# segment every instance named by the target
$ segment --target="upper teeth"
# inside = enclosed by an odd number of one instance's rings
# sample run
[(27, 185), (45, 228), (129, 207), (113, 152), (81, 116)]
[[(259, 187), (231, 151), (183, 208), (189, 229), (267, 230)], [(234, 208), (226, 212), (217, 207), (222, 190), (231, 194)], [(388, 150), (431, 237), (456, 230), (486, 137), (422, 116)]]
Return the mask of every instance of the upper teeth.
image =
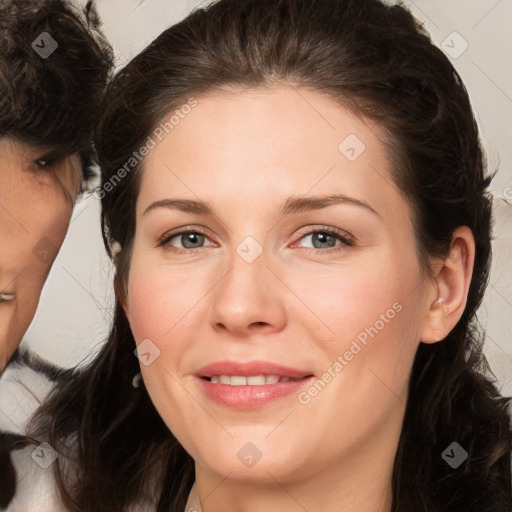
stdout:
[(234, 386), (257, 385), (274, 384), (280, 382), (286, 382), (295, 380), (299, 380), (289, 377), (282, 377), (275, 375), (244, 376), (212, 375), (210, 379), (211, 383), (220, 383)]

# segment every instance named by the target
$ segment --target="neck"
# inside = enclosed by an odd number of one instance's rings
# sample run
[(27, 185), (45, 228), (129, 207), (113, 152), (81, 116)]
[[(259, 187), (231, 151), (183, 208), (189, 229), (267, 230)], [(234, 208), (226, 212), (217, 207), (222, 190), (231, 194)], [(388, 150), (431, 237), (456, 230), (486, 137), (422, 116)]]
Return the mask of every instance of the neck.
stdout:
[(358, 482), (356, 487), (354, 482), (345, 481), (341, 482), (336, 478), (311, 479), (303, 482), (281, 482), (276, 479), (265, 484), (252, 485), (246, 482), (237, 481), (228, 479), (217, 479), (214, 486), (203, 479), (199, 479), (197, 483), (202, 506), (202, 512), (213, 512), (231, 510), (239, 512), (267, 512), (273, 510), (279, 510), (283, 512), (319, 511), (326, 512), (391, 512), (392, 501), (391, 484), (391, 476), (378, 480)]

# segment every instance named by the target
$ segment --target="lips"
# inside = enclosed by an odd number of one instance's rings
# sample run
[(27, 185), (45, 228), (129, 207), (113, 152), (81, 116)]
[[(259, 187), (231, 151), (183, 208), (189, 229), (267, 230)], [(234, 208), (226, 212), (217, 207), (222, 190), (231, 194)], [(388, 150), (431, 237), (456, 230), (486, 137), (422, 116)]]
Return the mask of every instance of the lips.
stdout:
[(312, 375), (312, 371), (304, 371), (264, 361), (254, 361), (243, 363), (228, 360), (224, 361), (219, 361), (208, 365), (200, 369), (196, 375), (201, 378), (210, 378), (216, 375), (243, 376), (248, 377), (262, 375), (275, 375), (279, 377), (286, 377), (294, 379), (300, 379)]
[(204, 378), (213, 383), (219, 383), (233, 386), (258, 385), (275, 384), (279, 382), (287, 382), (301, 380), (299, 379), (295, 379), (290, 377), (274, 375), (262, 375), (248, 376), (232, 375), (234, 376), (226, 375), (212, 375), (210, 378), (206, 377)]
[(259, 407), (289, 395), (297, 391), (302, 387), (314, 380), (313, 372), (293, 368), (263, 361), (255, 361), (244, 363), (229, 361), (220, 361), (201, 368), (195, 375), (198, 379), (201, 387), (207, 397), (222, 405), (239, 409), (245, 409)]

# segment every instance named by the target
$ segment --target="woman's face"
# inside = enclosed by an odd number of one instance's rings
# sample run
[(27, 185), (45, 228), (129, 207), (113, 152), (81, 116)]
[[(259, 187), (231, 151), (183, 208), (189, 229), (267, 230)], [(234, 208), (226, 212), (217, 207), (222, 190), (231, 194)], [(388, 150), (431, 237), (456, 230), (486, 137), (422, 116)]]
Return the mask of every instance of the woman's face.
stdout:
[(0, 302), (0, 370), (4, 367), (18, 346), (35, 313), (43, 285), (68, 229), (74, 202), (81, 182), (81, 166), (78, 154), (58, 159), (53, 163), (47, 160), (45, 151), (20, 142), (5, 139), (0, 142), (0, 291), (14, 296), (14, 300)]
[(421, 275), (415, 247), (410, 207), (394, 186), (377, 126), (360, 119), (318, 92), (281, 86), (270, 90), (257, 89), (240, 93), (218, 92), (197, 97), (197, 104), (146, 157), (136, 212), (136, 229), (125, 308), (136, 341), (145, 385), (162, 418), (202, 471), (218, 476), (263, 481), (301, 479), (327, 471), (353, 471), (359, 464), (392, 465), (407, 399), (407, 386), (426, 310), (435, 296)]

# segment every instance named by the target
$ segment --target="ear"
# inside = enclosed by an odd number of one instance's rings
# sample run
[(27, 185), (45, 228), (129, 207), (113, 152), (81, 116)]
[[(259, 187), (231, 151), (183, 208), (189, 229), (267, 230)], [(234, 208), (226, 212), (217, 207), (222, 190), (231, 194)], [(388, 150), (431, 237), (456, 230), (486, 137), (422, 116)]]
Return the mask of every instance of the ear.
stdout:
[(449, 252), (446, 258), (434, 263), (434, 275), (432, 284), (427, 293), (426, 309), (420, 333), (420, 340), (425, 343), (435, 343), (445, 338), (460, 319), (465, 308), (474, 265), (475, 247), (474, 237), (470, 229), (464, 225), (454, 231)]

